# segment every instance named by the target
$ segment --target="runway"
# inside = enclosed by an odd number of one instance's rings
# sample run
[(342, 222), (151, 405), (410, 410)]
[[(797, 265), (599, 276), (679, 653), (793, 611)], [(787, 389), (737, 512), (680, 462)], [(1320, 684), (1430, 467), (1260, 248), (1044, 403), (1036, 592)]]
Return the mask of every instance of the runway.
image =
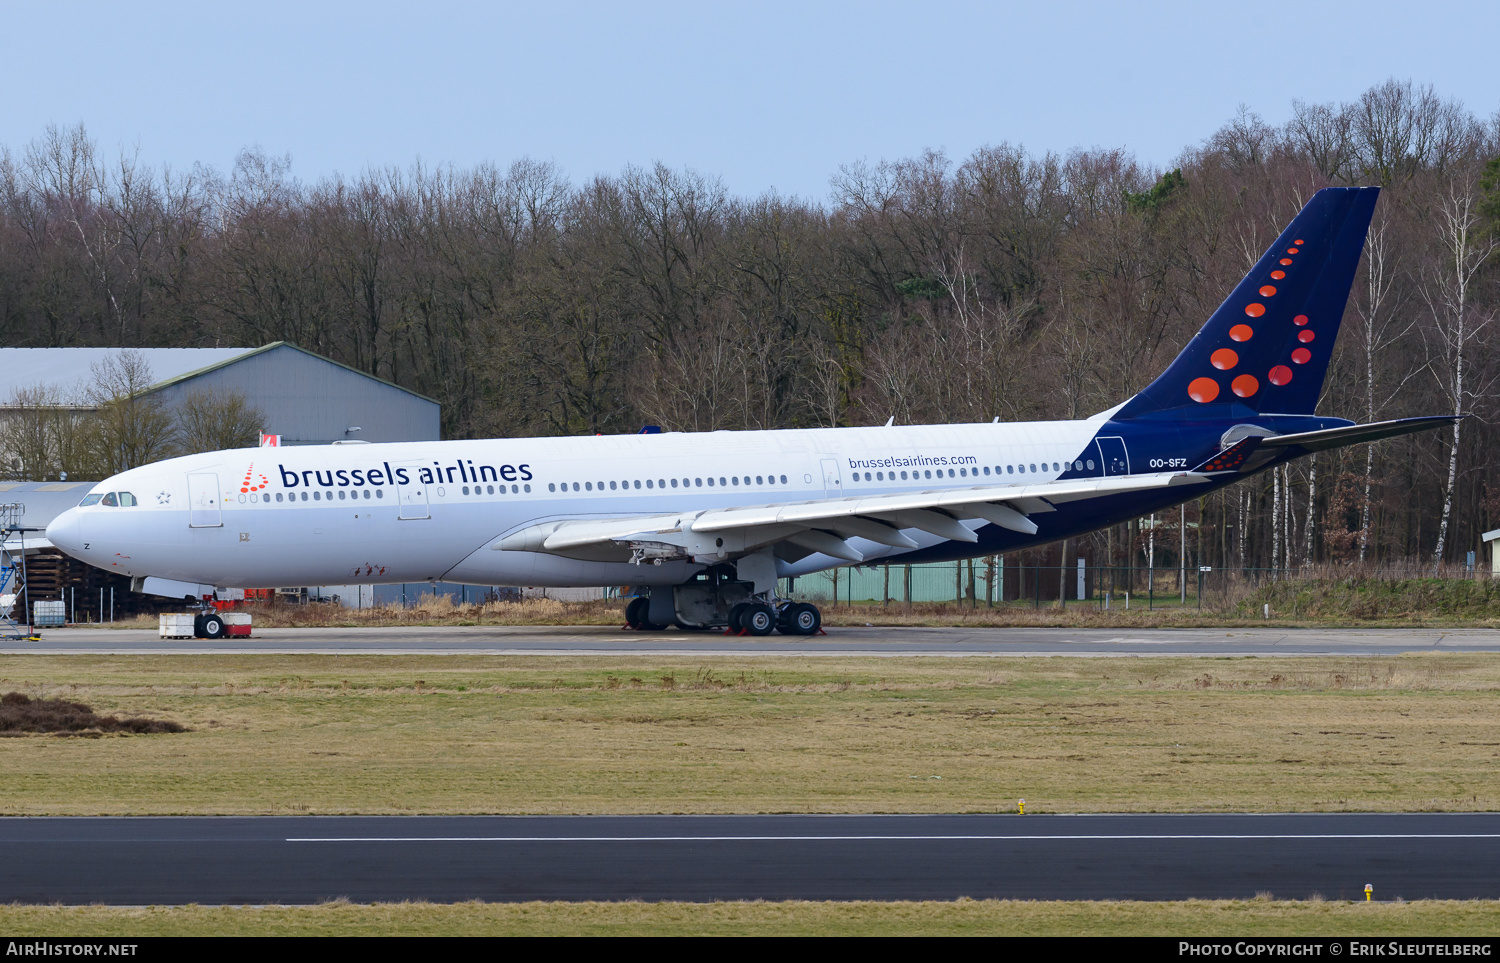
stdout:
[(1135, 899), (1250, 898), (1263, 891), (1281, 898), (1361, 899), (1368, 883), (1377, 899), (1500, 898), (1500, 814), (759, 816), (0, 818), (0, 902), (141, 904), (308, 903), (344, 897), (354, 901), (836, 899)]
[(732, 637), (714, 633), (634, 633), (614, 627), (520, 626), (258, 629), (249, 640), (161, 640), (154, 630), (68, 628), (44, 630), (41, 642), (0, 642), (0, 654), (245, 654), (249, 653), (350, 654), (425, 654), (712, 657), (748, 656), (867, 657), (1064, 656), (1386, 656), (1418, 652), (1500, 652), (1500, 631), (1484, 628), (1434, 629), (1291, 629), (1285, 628), (1181, 629), (834, 627), (819, 637)]

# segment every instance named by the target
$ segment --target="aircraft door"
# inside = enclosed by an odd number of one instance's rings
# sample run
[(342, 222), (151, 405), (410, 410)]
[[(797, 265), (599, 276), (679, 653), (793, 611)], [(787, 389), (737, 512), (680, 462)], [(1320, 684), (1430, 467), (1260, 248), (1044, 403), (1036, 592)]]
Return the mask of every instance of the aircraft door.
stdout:
[(1129, 474), (1128, 452), (1123, 438), (1117, 437), (1101, 437), (1096, 439), (1096, 445), (1099, 451), (1104, 474), (1109, 476)]
[(839, 460), (834, 458), (822, 458), (821, 465), (826, 496), (831, 498), (842, 496), (841, 476)]
[(405, 474), (409, 481), (405, 483), (400, 482), (400, 474), (396, 479), (396, 488), (400, 506), (399, 519), (425, 519), (430, 517), (428, 486), (420, 480), (420, 466), (413, 465), (405, 466), (398, 465), (397, 468), (405, 468)]
[(222, 527), (221, 505), (216, 473), (204, 472), (202, 473), (190, 473), (187, 477), (189, 489), (189, 528)]

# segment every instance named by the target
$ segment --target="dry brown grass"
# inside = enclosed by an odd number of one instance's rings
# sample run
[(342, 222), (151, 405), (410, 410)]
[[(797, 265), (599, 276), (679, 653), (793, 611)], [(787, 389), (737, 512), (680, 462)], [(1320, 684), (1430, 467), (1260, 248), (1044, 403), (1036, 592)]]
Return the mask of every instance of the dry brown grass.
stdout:
[(0, 661), (0, 684), (35, 696), (84, 699), (101, 710), (153, 715), (191, 726), (193, 733), (88, 740), (12, 739), (0, 757), (0, 812), (11, 814), (252, 813), (414, 813), (889, 812), (1010, 811), (1021, 796), (1031, 811), (1500, 810), (1500, 737), (1493, 720), (1500, 656), (1424, 655), (1383, 659), (798, 659), (526, 658), (454, 656), (265, 656), (7, 657)]
[[(1185, 605), (1165, 593), (1152, 604), (1144, 595), (1115, 599), (1107, 610), (1097, 602), (1015, 601), (988, 606), (980, 602), (904, 603), (819, 603), (827, 625), (1002, 627), (1205, 627), (1292, 626), (1500, 626), (1500, 582), (1489, 578), (1426, 578), (1389, 575), (1341, 574), (1328, 570), (1308, 578), (1266, 582), (1257, 587), (1236, 580), (1207, 592), (1201, 608), (1193, 597)], [(449, 597), (428, 593), (406, 608), (396, 605), (359, 610), (328, 603), (297, 606), (275, 603), (251, 606), (256, 625), (267, 628), (447, 625), (622, 625), (626, 600), (563, 602), (553, 599), (457, 604)], [(154, 628), (155, 617), (140, 617), (110, 624), (122, 628)], [(1263, 618), (1266, 603), (1272, 608), (1270, 621)]]
[(995, 900), (959, 900), (951, 902), (758, 902), (419, 903), (355, 904), (343, 901), (312, 906), (184, 906), (180, 907), (0, 906), (0, 929), (52, 937), (109, 935), (113, 938), (147, 936), (358, 936), (381, 935), (464, 936), (617, 935), (621, 936), (754, 935), (967, 935), (1034, 936), (1063, 935), (1209, 937), (1295, 936), (1493, 936), (1500, 910), (1494, 901), (1417, 901), (1398, 903), (1297, 902), (1293, 901), (1071, 902)]

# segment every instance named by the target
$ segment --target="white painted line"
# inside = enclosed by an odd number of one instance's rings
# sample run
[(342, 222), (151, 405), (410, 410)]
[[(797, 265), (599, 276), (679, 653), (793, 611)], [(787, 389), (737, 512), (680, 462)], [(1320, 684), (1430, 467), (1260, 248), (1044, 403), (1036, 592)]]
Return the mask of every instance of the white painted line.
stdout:
[(455, 837), (294, 837), (284, 839), (290, 843), (520, 842), (524, 843), (555, 842), (603, 843), (608, 842), (740, 842), (907, 841), (1109, 841), (1132, 840), (1303, 840), (1326, 839), (1340, 840), (1417, 839), (1500, 839), (1500, 833), (1375, 833), (1363, 834), (1329, 833), (1325, 834), (1141, 834), (1009, 835), (718, 835), (630, 836), (477, 836)]

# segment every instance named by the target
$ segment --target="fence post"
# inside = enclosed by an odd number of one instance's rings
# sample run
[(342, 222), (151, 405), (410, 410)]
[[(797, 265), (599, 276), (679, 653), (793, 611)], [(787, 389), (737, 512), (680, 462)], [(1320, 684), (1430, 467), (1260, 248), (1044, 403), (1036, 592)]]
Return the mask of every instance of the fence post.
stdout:
[(904, 598), (906, 611), (910, 613), (912, 605), (912, 568), (911, 564), (906, 564), (904, 574)]

